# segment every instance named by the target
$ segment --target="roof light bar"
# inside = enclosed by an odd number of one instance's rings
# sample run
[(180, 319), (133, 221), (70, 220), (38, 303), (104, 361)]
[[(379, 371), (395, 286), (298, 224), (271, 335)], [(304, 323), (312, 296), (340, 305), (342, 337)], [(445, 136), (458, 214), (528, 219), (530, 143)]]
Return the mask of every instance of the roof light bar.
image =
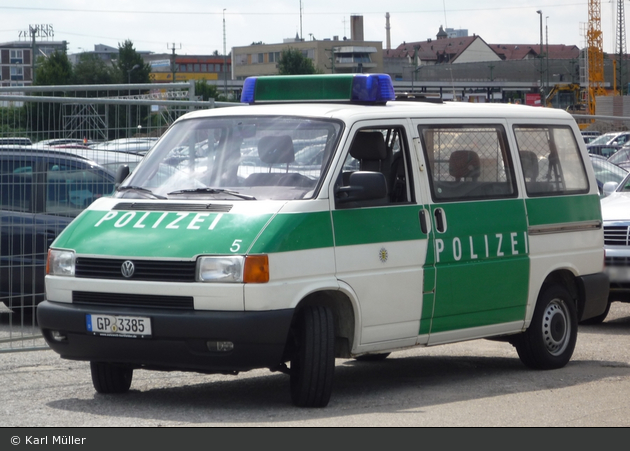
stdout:
[(385, 74), (328, 74), (324, 75), (299, 75), (277, 76), (249, 77), (244, 82), (241, 98), (241, 102), (250, 104), (261, 103), (310, 102), (338, 102), (380, 104), (396, 99), (393, 84), (389, 75)]

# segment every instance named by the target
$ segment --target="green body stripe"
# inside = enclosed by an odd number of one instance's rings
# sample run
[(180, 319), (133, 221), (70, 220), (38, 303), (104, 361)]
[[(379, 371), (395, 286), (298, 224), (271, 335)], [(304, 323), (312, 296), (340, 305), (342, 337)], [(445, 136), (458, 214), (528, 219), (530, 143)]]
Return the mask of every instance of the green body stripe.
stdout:
[(329, 212), (282, 214), (241, 215), (235, 214), (170, 212), (86, 211), (80, 219), (74, 221), (56, 240), (55, 247), (75, 249), (78, 253), (117, 256), (176, 258), (191, 258), (199, 254), (244, 254), (249, 248), (251, 253), (267, 253), (292, 251), (333, 246), (332, 229)]
[(329, 247), (333, 246), (332, 226), (329, 211), (323, 212), (287, 214), (280, 214), (275, 216), (256, 241), (250, 252), (255, 254), (262, 253), (284, 252)]
[(412, 206), (390, 206), (386, 208), (371, 208), (340, 210), (333, 211), (333, 219), (335, 227), (335, 245), (340, 246), (421, 239), (427, 236), (421, 232), (419, 218), (420, 206), (414, 205)]
[(527, 199), (526, 203), (529, 225), (533, 226), (595, 220), (601, 220), (600, 205), (600, 198), (596, 195), (582, 195), (580, 196), (561, 196), (555, 197), (533, 198)]

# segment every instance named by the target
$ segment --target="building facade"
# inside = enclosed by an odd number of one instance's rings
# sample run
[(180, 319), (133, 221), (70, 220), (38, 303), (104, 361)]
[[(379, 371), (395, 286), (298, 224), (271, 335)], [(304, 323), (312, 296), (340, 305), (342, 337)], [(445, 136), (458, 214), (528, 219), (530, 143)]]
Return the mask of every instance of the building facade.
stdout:
[[(33, 84), (33, 73), (37, 56), (46, 56), (51, 54), (55, 51), (66, 51), (67, 47), (67, 41), (12, 41), (14, 42), (0, 43), (0, 86), (4, 87), (15, 86), (29, 86)], [(35, 62), (32, 55), (36, 55)]]

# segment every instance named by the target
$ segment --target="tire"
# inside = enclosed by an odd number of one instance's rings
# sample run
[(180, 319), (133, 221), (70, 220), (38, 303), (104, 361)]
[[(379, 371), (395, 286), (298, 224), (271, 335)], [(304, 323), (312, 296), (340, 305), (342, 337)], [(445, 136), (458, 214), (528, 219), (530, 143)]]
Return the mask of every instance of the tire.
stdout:
[(513, 343), (522, 362), (527, 366), (534, 369), (555, 369), (563, 367), (568, 363), (574, 351), (577, 338), (577, 313), (574, 301), (566, 289), (560, 285), (552, 285), (544, 289), (539, 296), (532, 320), (528, 329), (517, 337)]
[(334, 320), (332, 312), (328, 307), (320, 306), (309, 306), (302, 309), (299, 313), (294, 331), (296, 348), (293, 354), (290, 365), (290, 385), (292, 402), (299, 407), (324, 407), (328, 404), (332, 390), (335, 362), (335, 347)]
[(365, 354), (355, 358), (355, 360), (363, 362), (371, 362), (382, 361), (386, 359), (390, 354), (389, 352), (385, 353)]
[(91, 374), (94, 388), (99, 393), (103, 394), (126, 393), (129, 389), (131, 385), (133, 374), (133, 369), (106, 363), (90, 362)]
[(589, 325), (597, 325), (603, 323), (609, 312), (611, 304), (611, 301), (609, 300), (606, 307), (605, 311), (601, 314), (595, 317), (582, 321), (580, 324)]

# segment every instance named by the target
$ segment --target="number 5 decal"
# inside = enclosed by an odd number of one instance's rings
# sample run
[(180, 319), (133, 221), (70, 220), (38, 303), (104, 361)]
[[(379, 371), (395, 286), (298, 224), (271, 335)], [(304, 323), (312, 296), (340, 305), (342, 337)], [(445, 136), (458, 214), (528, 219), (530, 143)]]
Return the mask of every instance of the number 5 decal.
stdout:
[(231, 252), (237, 252), (240, 250), (240, 246), (242, 241), (241, 239), (235, 239), (230, 249)]

